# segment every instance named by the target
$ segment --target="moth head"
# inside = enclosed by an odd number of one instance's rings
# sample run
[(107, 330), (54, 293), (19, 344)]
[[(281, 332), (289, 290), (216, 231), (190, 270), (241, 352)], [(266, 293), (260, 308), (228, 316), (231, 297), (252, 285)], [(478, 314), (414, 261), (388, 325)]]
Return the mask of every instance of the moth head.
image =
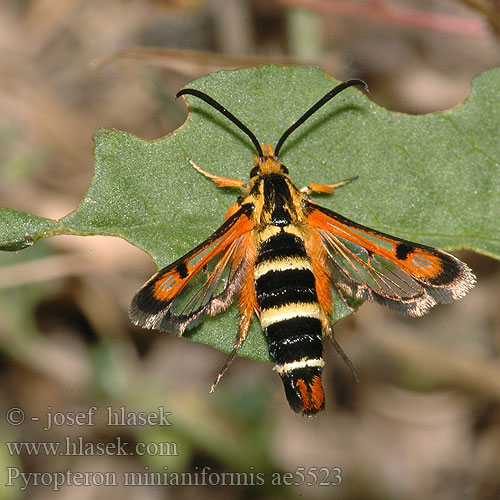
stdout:
[(288, 174), (288, 168), (282, 164), (280, 158), (275, 154), (271, 144), (266, 144), (261, 146), (262, 156), (254, 155), (254, 162), (253, 167), (250, 173), (250, 178), (260, 175), (273, 174)]

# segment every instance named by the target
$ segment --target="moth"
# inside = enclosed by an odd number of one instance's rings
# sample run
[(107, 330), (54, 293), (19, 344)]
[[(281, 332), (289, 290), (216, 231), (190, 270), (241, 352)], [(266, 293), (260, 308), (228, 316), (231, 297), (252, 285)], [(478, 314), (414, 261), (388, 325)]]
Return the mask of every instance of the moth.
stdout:
[[(347, 305), (349, 298), (373, 300), (394, 310), (413, 316), (423, 315), (434, 305), (463, 297), (474, 285), (476, 279), (466, 264), (449, 254), (431, 247), (401, 239), (363, 226), (319, 205), (310, 198), (311, 193), (331, 193), (355, 178), (331, 184), (310, 184), (300, 189), (295, 186), (279, 154), (285, 140), (316, 111), (343, 90), (354, 85), (369, 89), (362, 80), (355, 79), (340, 83), (317, 102), (283, 133), (274, 150), (270, 144), (262, 145), (246, 125), (206, 93), (187, 87), (175, 96), (191, 95), (201, 99), (221, 113), (248, 136), (257, 151), (248, 182), (214, 175), (203, 170), (189, 158), (191, 165), (219, 186), (239, 189), (241, 194), (227, 212), (223, 223), (210, 237), (176, 261), (156, 273), (134, 296), (129, 312), (133, 323), (144, 328), (161, 330), (181, 336), (186, 329), (194, 327), (207, 315), (215, 316), (237, 299), (240, 317), (234, 348), (212, 385), (212, 392), (246, 338), (252, 319), (257, 316), (268, 343), (269, 353), (281, 378), (290, 407), (296, 412), (310, 417), (324, 409), (325, 399), (322, 384), (322, 372), (324, 365), (322, 340), (324, 336), (334, 339), (330, 315), (333, 309), (332, 294), (336, 291)], [(339, 346), (335, 344), (343, 357), (349, 363)]]

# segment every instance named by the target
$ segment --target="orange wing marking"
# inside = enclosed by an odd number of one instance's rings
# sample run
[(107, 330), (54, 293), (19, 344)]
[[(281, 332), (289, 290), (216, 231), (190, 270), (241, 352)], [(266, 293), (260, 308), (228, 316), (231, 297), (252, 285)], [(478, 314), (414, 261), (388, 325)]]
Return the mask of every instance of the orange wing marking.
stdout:
[[(439, 255), (432, 254), (418, 247), (414, 247), (407, 252), (404, 259), (399, 259), (396, 252), (398, 246), (402, 243), (378, 232), (371, 232), (357, 228), (352, 228), (336, 220), (334, 221), (329, 217), (319, 210), (313, 210), (308, 219), (308, 222), (315, 226), (321, 227), (338, 236), (349, 240), (363, 247), (370, 252), (377, 254), (412, 275), (422, 278), (433, 278), (439, 275), (443, 269)], [(369, 238), (374, 238), (378, 241), (387, 243), (387, 248)], [(360, 258), (351, 253), (359, 262)]]
[[(153, 294), (157, 300), (166, 301), (171, 300), (181, 292), (192, 276), (205, 267), (210, 261), (214, 257), (235, 242), (239, 237), (253, 228), (253, 223), (247, 216), (242, 215), (237, 223), (211, 246), (201, 248), (180, 265), (180, 271), (178, 266), (156, 281)], [(218, 263), (211, 276), (216, 275), (216, 270), (220, 268), (221, 262), (227, 263), (227, 255)], [(183, 270), (184, 278), (180, 275)]]

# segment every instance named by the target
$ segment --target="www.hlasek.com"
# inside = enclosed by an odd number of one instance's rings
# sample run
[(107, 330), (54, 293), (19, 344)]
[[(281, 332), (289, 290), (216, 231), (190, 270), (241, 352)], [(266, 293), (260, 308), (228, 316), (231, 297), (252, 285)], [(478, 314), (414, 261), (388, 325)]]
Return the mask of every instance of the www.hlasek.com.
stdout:
[(166, 465), (161, 472), (152, 472), (146, 466), (142, 472), (125, 472), (121, 474), (114, 472), (74, 472), (69, 469), (64, 472), (46, 472), (26, 473), (15, 467), (7, 467), (7, 481), (4, 486), (19, 486), (20, 491), (24, 491), (31, 487), (43, 486), (49, 487), (55, 492), (66, 486), (230, 486), (262, 486), (268, 482), (274, 486), (338, 486), (342, 483), (341, 471), (340, 467), (298, 467), (292, 472), (277, 472), (269, 473), (254, 471), (252, 466), (250, 472), (212, 472), (210, 467), (196, 468), (193, 472), (169, 472)]
[(125, 441), (119, 436), (114, 440), (109, 442), (85, 442), (82, 436), (72, 439), (67, 435), (62, 441), (32, 442), (5, 442), (8, 452), (12, 456), (28, 455), (33, 456), (105, 456), (179, 456), (177, 443), (165, 441), (163, 442), (138, 442), (132, 445)]

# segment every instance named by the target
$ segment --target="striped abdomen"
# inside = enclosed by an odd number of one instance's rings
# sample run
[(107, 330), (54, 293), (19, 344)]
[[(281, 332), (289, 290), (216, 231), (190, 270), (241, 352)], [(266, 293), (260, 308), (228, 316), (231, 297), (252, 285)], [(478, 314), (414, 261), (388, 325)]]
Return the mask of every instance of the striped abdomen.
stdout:
[(260, 309), (260, 322), (268, 342), (270, 355), (277, 364), (276, 368), (283, 382), (289, 404), (295, 412), (312, 415), (324, 409), (324, 395), (322, 386), (321, 375), (324, 362), (322, 358), (322, 332), (321, 313), (317, 297), (314, 274), (310, 260), (306, 253), (303, 240), (292, 226), (285, 226), (260, 243), (255, 270), (255, 286), (258, 305)]

